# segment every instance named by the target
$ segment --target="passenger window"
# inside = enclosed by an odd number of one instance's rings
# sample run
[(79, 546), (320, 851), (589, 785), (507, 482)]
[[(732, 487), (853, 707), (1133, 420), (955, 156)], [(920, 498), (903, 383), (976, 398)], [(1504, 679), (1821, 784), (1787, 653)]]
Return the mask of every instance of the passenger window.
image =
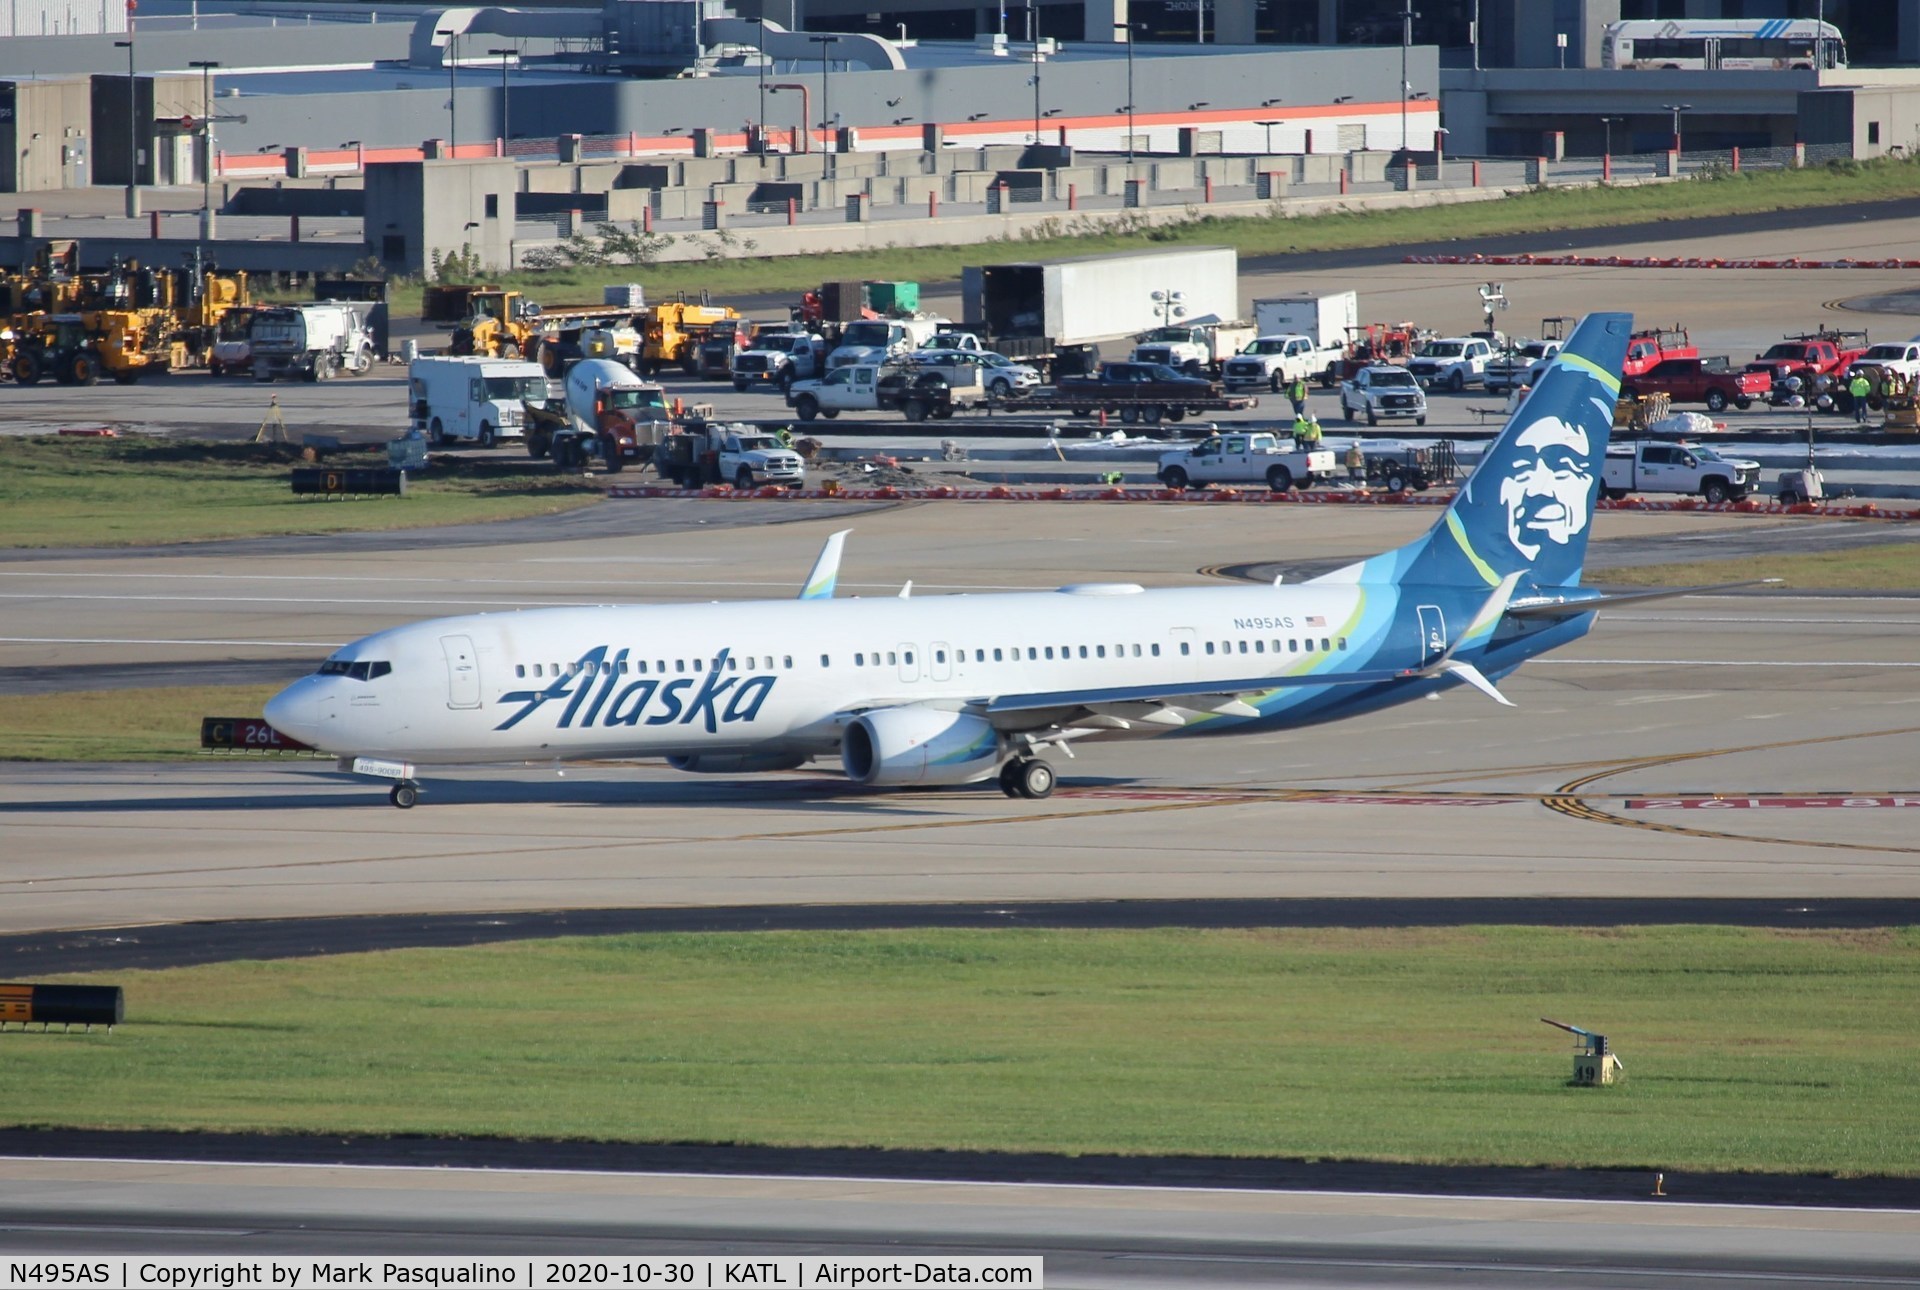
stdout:
[(1213, 655), (1215, 652), (1215, 643), (1211, 641), (1206, 642), (1205, 648), (1207, 655)]
[(1045, 655), (1046, 659), (1051, 660), (1054, 658), (1054, 647), (1049, 646), (1045, 648)]
[[(938, 663), (943, 663), (947, 661), (947, 656), (945, 650), (936, 650), (935, 655), (935, 661)], [(911, 660), (910, 654), (908, 659)]]
[(1245, 654), (1249, 652), (1248, 642), (1244, 640), (1238, 641), (1238, 653)]
[(897, 652), (893, 651), (887, 651), (887, 661), (889, 665), (897, 665)]
[(904, 654), (904, 662), (908, 665), (913, 665), (915, 660), (914, 652), (907, 650)]
[(1088, 647), (1083, 645), (1078, 648), (1078, 653), (1080, 658), (1085, 659), (1089, 657)]
[(1290, 653), (1299, 653), (1299, 643), (1297, 639), (1288, 639), (1288, 649)]
[(1265, 640), (1257, 640), (1254, 644), (1256, 653), (1261, 654), (1265, 653)]
[(993, 661), (998, 662), (1003, 661), (1003, 652), (1001, 648), (996, 647), (993, 651)]
[(1096, 646), (1096, 655), (1100, 658), (1105, 658), (1107, 653), (1105, 645)]
[(793, 667), (793, 661), (792, 656), (783, 656), (784, 668), (786, 670), (791, 670)]
[[(1157, 643), (1152, 643), (1150, 646), (1151, 655), (1154, 657), (1160, 657), (1160, 645)], [(1138, 647), (1136, 647), (1136, 655), (1138, 652)]]
[(1320, 648), (1322, 652), (1330, 651), (1331, 645), (1329, 638), (1321, 638), (1320, 643)]
[(702, 673), (704, 669), (703, 659), (694, 659), (692, 662), (692, 670), (696, 673)]
[(865, 666), (864, 657), (864, 653), (857, 651), (854, 657), (855, 667)]
[[(1038, 656), (1038, 650), (1034, 647), (1027, 647), (1027, 656), (1029, 660), (1035, 660)], [(1051, 657), (1051, 650), (1047, 656)]]
[(674, 662), (674, 671), (677, 673), (683, 673), (687, 670), (685, 660), (677, 659)]
[(1345, 651), (1348, 649), (1347, 638), (1338, 638), (1337, 645), (1338, 650)]
[(525, 665), (516, 665), (516, 676), (523, 679), (527, 674)]
[[(1131, 646), (1132, 656), (1136, 658), (1141, 657), (1141, 648), (1139, 644), (1136, 643)], [(1155, 651), (1157, 654), (1157, 646)]]
[(1191, 651), (1189, 642), (1182, 642), (1180, 646), (1180, 651), (1182, 655), (1189, 655)]
[(824, 669), (830, 667), (830, 656), (823, 653), (820, 657), (820, 666)]

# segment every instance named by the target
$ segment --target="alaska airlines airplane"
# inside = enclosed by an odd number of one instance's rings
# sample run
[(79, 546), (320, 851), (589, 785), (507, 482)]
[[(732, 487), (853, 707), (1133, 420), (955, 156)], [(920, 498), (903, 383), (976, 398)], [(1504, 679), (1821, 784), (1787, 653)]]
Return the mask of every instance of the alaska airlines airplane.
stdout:
[(1674, 592), (1608, 598), (1578, 585), (1632, 316), (1594, 313), (1583, 322), (1431, 531), (1416, 542), (1295, 586), (1253, 584), (1149, 591), (1132, 584), (1073, 584), (1052, 592), (833, 599), (844, 532), (830, 537), (798, 599), (717, 604), (545, 608), (437, 619), (386, 630), (344, 647), (265, 706), (272, 727), (341, 758), (341, 769), (393, 780), (392, 804), (414, 806), (420, 765), (662, 757), (682, 771), (734, 774), (787, 769), (837, 755), (849, 779), (866, 786), (955, 785), (996, 778), (1007, 796), (1048, 797), (1057, 775), (1042, 753), (1105, 739), (1260, 731), (1323, 722), (1421, 698), (1463, 684), (1506, 704), (1495, 683), (1533, 656), (1584, 636), (1601, 604)]

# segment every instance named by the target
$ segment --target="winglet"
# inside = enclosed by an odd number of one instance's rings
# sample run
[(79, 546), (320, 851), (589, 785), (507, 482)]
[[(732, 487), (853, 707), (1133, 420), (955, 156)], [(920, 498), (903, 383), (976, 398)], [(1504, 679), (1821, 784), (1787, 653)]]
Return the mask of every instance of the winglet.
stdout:
[(851, 530), (843, 530), (831, 534), (826, 540), (798, 597), (803, 600), (812, 599), (828, 599), (834, 596), (842, 551), (846, 537)]

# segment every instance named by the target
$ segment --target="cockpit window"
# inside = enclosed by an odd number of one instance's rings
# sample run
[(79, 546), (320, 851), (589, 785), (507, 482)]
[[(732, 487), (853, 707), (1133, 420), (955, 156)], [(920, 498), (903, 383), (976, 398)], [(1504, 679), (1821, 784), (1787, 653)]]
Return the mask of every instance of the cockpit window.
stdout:
[(346, 676), (356, 680), (369, 681), (390, 674), (392, 670), (390, 662), (361, 660), (355, 661), (332, 659), (322, 663), (317, 675), (329, 675)]

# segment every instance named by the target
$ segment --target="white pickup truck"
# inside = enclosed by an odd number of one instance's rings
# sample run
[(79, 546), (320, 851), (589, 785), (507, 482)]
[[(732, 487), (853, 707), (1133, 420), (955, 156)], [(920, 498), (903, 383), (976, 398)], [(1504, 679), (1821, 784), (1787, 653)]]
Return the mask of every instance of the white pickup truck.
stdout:
[(843, 411), (900, 410), (909, 422), (950, 418), (954, 411), (986, 402), (990, 393), (982, 382), (980, 365), (974, 362), (950, 365), (916, 360), (897, 364), (857, 364), (834, 369), (821, 379), (792, 382), (787, 392), (787, 401), (801, 421), (836, 418)]
[(1485, 366), (1483, 377), (1484, 388), (1490, 392), (1500, 392), (1534, 384), (1563, 346), (1559, 340), (1525, 341), (1516, 348), (1503, 350)]
[(1166, 324), (1139, 337), (1129, 361), (1162, 364), (1191, 375), (1218, 374), (1229, 360), (1254, 338), (1254, 327), (1244, 323)]
[(1212, 483), (1247, 484), (1264, 483), (1276, 492), (1284, 492), (1296, 486), (1304, 488), (1335, 472), (1336, 454), (1328, 449), (1302, 450), (1290, 438), (1285, 445), (1271, 433), (1215, 434), (1189, 448), (1161, 455), (1157, 473), (1163, 484), (1170, 489), (1203, 488)]
[(730, 370), (730, 377), (735, 390), (743, 393), (758, 383), (768, 383), (784, 390), (794, 381), (814, 378), (819, 374), (822, 345), (811, 333), (770, 333), (756, 337), (751, 347), (734, 353)]
[(1608, 447), (1603, 469), (1603, 493), (1609, 500), (1623, 500), (1630, 492), (1698, 494), (1711, 504), (1739, 500), (1760, 487), (1760, 465), (1751, 459), (1724, 458), (1708, 446), (1688, 441), (1673, 443), (1646, 443)]
[(1225, 364), (1222, 370), (1223, 384), (1228, 391), (1264, 386), (1277, 394), (1295, 379), (1312, 380), (1321, 374), (1327, 363), (1327, 356), (1315, 346), (1311, 338), (1302, 334), (1281, 334), (1257, 337)]
[(1457, 392), (1482, 382), (1493, 353), (1493, 343), (1486, 338), (1467, 336), (1432, 340), (1408, 362), (1407, 369), (1423, 388), (1443, 388)]

